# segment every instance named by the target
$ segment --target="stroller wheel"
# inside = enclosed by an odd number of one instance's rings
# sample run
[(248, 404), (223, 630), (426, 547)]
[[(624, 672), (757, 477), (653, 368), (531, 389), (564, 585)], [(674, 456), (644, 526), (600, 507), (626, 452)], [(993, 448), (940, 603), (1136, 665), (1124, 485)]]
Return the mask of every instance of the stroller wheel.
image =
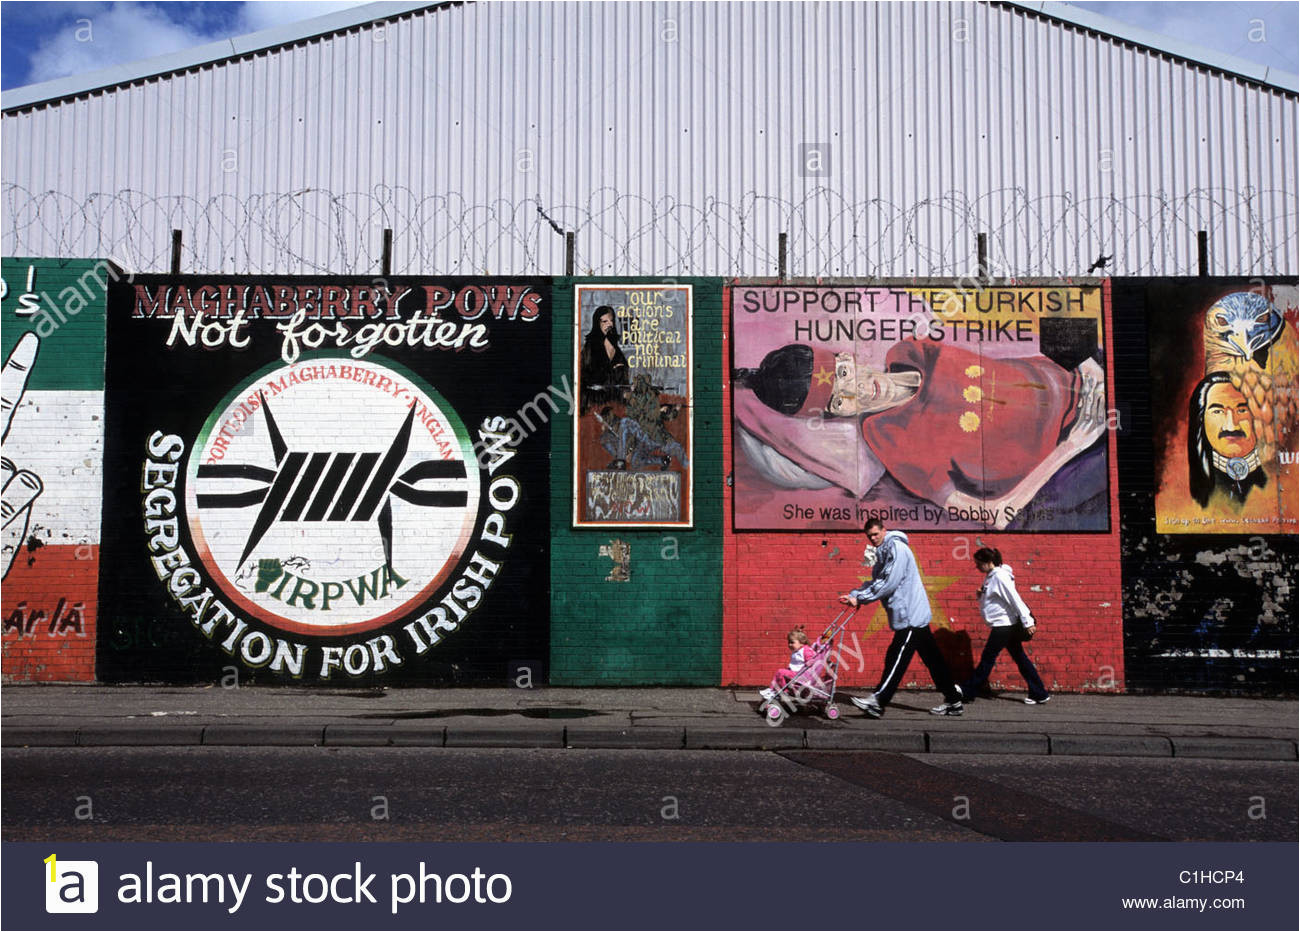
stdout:
[(829, 720), (836, 720), (839, 716), (839, 709), (834, 705), (828, 705), (826, 709), (826, 715)]
[(777, 721), (782, 718), (784, 713), (782, 708), (777, 704), (771, 704), (767, 709), (766, 714), (769, 720), (773, 721)]

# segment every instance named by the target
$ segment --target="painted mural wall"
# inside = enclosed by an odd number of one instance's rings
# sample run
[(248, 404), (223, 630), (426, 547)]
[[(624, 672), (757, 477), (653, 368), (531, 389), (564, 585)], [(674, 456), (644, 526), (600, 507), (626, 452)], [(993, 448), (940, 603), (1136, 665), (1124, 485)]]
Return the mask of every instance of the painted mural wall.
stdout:
[(527, 279), (354, 280), (143, 277), (115, 286), (110, 294), (106, 390), (105, 511), (115, 516), (114, 545), (104, 554), (98, 668), (101, 680), (208, 682), (231, 677), (258, 683), (432, 683), (505, 682), (519, 664), (545, 665), (548, 639), (547, 578), (550, 304), (547, 282)]
[(1297, 369), (1296, 290), (1295, 286), (1244, 286), (1213, 286), (1162, 284), (1148, 287), (1147, 305), (1161, 311), (1148, 317), (1152, 374), (1160, 380), (1160, 390), (1152, 393), (1153, 440), (1155, 444), (1157, 532), (1162, 533), (1296, 533), (1300, 510), (1297, 504)]
[(101, 485), (103, 454), (105, 293), (112, 271), (106, 262), (5, 259), (0, 267), (3, 370), (3, 673), (6, 679), (66, 682), (93, 681), (99, 612), (98, 588), (101, 530)]
[(830, 288), (737, 286), (733, 291), (733, 430), (736, 441), (735, 521), (737, 530), (851, 530), (873, 516), (918, 530), (1108, 531), (1105, 380), (1100, 286), (957, 289), (938, 287)]
[[(957, 282), (778, 284), (761, 280), (128, 277), (106, 264), (7, 259), (3, 263), (4, 441), (4, 672), (5, 680), (273, 684), (760, 685), (786, 660), (785, 633), (798, 623), (815, 632), (839, 612), (835, 599), (871, 575), (861, 524), (873, 515), (908, 533), (928, 590), (938, 641), (958, 677), (970, 672), (985, 640), (972, 555), (983, 544), (1000, 548), (1040, 625), (1030, 650), (1050, 690), (1191, 690), (1294, 694), (1296, 669), (1296, 284), (1282, 280), (1120, 280), (961, 287)], [(842, 686), (874, 686), (888, 639), (885, 613), (873, 604), (853, 618), (843, 647)], [(634, 487), (593, 505), (591, 475), (662, 484), (647, 510)], [(1000, 663), (992, 687), (1019, 689), (1015, 667)], [(583, 359), (589, 344), (605, 353), (601, 367)], [(910, 684), (930, 688), (919, 665)]]
[[(817, 632), (840, 610), (835, 598), (870, 578), (872, 558), (864, 553), (863, 523), (874, 516), (909, 535), (929, 594), (937, 640), (959, 678), (970, 673), (986, 638), (975, 597), (982, 580), (971, 559), (981, 545), (997, 546), (1011, 565), (1040, 626), (1031, 651), (1050, 689), (1112, 691), (1124, 688), (1115, 464), (1108, 297), (1105, 286), (1053, 283), (961, 288), (951, 282), (865, 286), (774, 285), (737, 281), (726, 290), (732, 351), (726, 424), (733, 482), (726, 553), (723, 652), (723, 682), (762, 683), (785, 661), (785, 633), (797, 623)], [(877, 683), (888, 635), (884, 610), (873, 604), (851, 623), (842, 682), (862, 687)], [(994, 686), (1019, 679), (1009, 661), (994, 670)], [(915, 683), (929, 685), (923, 669)]]
[(1297, 668), (1297, 409), (1297, 290), (1293, 280), (1116, 280), (1116, 312), (1127, 353), (1121, 391), (1139, 415), (1120, 436), (1124, 557), (1124, 612), (1126, 667), (1131, 688), (1149, 690), (1228, 690), (1269, 694), (1294, 693)]
[(573, 337), (574, 379), (581, 400), (574, 424), (574, 527), (655, 526), (689, 528), (692, 522), (693, 483), (690, 465), (693, 436), (692, 399), (692, 286), (662, 283), (655, 286), (584, 284), (574, 286), (575, 324)]
[[(565, 416), (567, 428), (552, 431), (551, 579), (551, 683), (559, 685), (719, 685), (722, 600), (722, 507), (725, 499), (720, 378), (723, 366), (722, 287), (721, 279), (554, 279), (555, 329), (553, 370), (558, 383), (582, 376), (582, 355), (600, 306), (615, 306), (620, 347), (628, 363), (627, 388), (619, 388)], [(649, 487), (670, 476), (680, 490), (681, 521), (581, 520), (589, 499), (580, 482), (593, 464), (612, 476), (641, 478)], [(619, 439), (595, 419), (608, 406), (610, 422), (620, 426), (640, 412), (646, 438), (635, 430), (629, 450), (646, 454), (617, 457)], [(639, 393), (635, 384), (644, 374), (651, 385)], [(641, 493), (635, 490), (620, 501), (637, 502)]]

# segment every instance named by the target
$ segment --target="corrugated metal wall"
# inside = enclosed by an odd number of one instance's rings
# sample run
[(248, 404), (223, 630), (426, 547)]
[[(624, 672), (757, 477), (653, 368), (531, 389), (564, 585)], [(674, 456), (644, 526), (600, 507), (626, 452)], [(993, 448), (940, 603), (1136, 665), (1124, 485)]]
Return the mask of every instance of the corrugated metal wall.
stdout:
[[(1110, 274), (1194, 274), (1197, 230), (1208, 230), (1213, 274), (1294, 273), (1298, 218), (1296, 98), (1000, 5), (965, 3), (482, 3), (425, 11), (401, 20), (3, 118), (4, 254), (111, 257), (141, 271), (167, 268), (172, 228), (185, 232), (184, 271), (375, 272), (383, 227), (393, 227), (395, 273), (563, 272), (564, 241), (537, 209), (576, 237), (578, 274), (766, 275), (776, 273), (778, 233), (790, 233), (789, 274), (799, 276), (945, 276), (974, 274), (976, 233), (987, 232), (992, 271), (1007, 276), (1083, 274), (1099, 252), (1112, 256)], [(819, 174), (806, 171), (807, 146), (824, 153)]]

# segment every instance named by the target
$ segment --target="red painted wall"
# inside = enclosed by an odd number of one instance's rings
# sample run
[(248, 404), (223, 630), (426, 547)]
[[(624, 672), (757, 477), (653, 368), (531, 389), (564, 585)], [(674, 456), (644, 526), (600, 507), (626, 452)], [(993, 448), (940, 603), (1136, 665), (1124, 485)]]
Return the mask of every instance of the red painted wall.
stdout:
[[(1021, 593), (1040, 624), (1029, 650), (1049, 690), (1122, 692), (1124, 685), (1117, 458), (1115, 431), (1108, 432), (1110, 532), (1073, 534), (955, 533), (908, 533), (930, 596), (936, 636), (957, 678), (969, 674), (985, 642), (987, 629), (980, 616), (975, 595), (982, 579), (970, 557), (979, 546), (996, 546), (1014, 568)], [(789, 657), (784, 635), (799, 623), (811, 634), (817, 633), (839, 613), (838, 596), (859, 586), (870, 570), (861, 566), (864, 533), (784, 532), (735, 532), (730, 496), (724, 503), (724, 574), (722, 678), (723, 685), (765, 685)], [(877, 683), (890, 637), (883, 610), (876, 604), (863, 607), (848, 627), (839, 682), (842, 687), (872, 688)], [(1102, 289), (1108, 406), (1114, 408), (1113, 350), (1109, 282)], [(723, 368), (724, 463), (732, 464), (731, 359), (727, 352)], [(988, 683), (995, 688), (1024, 689), (1013, 662), (1003, 653)], [(916, 659), (909, 669), (904, 685), (932, 689), (925, 666)], [(731, 341), (731, 288), (724, 289), (724, 321)]]
[(99, 546), (95, 545), (61, 546), (46, 545), (34, 551), (20, 550), (4, 583), (3, 657), (5, 677), (20, 681), (61, 682), (93, 682), (95, 666)]

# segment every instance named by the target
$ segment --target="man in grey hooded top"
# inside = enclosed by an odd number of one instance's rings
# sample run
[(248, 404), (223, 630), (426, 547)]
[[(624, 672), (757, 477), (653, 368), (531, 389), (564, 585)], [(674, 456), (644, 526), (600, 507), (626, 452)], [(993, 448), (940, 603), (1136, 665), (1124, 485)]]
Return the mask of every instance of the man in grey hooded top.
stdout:
[(872, 718), (880, 718), (907, 670), (913, 654), (919, 654), (944, 700), (943, 704), (930, 710), (934, 714), (956, 716), (963, 714), (962, 698), (930, 628), (931, 613), (928, 597), (906, 534), (899, 531), (886, 531), (882, 520), (874, 518), (867, 522), (865, 530), (868, 540), (877, 551), (870, 584), (840, 597), (840, 601), (853, 606), (877, 600), (884, 606), (894, 636), (886, 652), (881, 680), (873, 695), (865, 699), (852, 698), (851, 702)]

